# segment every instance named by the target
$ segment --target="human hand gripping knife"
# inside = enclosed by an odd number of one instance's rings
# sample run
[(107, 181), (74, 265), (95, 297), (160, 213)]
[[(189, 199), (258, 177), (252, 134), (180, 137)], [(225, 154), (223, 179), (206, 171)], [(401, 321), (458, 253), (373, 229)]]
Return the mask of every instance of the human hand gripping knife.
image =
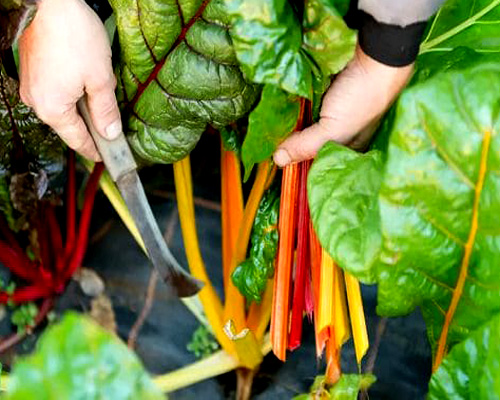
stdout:
[(170, 292), (180, 297), (186, 297), (194, 295), (202, 288), (203, 283), (189, 275), (179, 264), (170, 251), (156, 222), (137, 172), (137, 166), (124, 134), (122, 132), (115, 140), (107, 140), (98, 133), (92, 121), (85, 97), (78, 101), (78, 109), (93, 139), (107, 169), (112, 179), (116, 184), (130, 212), (144, 242), (150, 260), (167, 286)]

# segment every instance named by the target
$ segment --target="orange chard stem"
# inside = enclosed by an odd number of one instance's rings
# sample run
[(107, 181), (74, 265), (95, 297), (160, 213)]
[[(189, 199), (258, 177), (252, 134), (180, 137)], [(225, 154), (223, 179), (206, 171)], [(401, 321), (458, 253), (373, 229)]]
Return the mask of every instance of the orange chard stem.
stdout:
[(240, 227), (243, 216), (243, 196), (240, 166), (240, 162), (234, 151), (226, 151), (222, 146), (221, 153), (221, 205), (222, 239), (222, 252), (223, 274), (224, 288), (227, 290), (231, 272), (231, 265)]
[[(244, 210), (236, 241), (230, 268), (230, 275), (238, 265), (245, 260), (247, 253), (247, 249), (250, 238), (254, 220), (261, 200), (263, 195), (270, 171), (270, 162), (266, 161), (258, 165), (257, 174)], [(232, 320), (238, 332), (246, 327), (245, 304), (245, 299), (229, 278), (226, 289), (226, 300), (224, 314), (224, 321)]]
[(288, 344), (288, 335), (290, 300), (290, 292), (292, 279), (293, 261), (296, 234), (297, 218), (298, 182), (299, 169), (298, 164), (293, 164), (284, 168), (283, 174), (279, 220), (278, 226), (279, 232), (279, 237), (278, 250), (275, 273), (273, 303), (271, 319), (271, 340), (273, 351), (277, 358), (283, 361), (286, 359), (286, 352)]
[(273, 294), (274, 279), (270, 279), (267, 284), (264, 294), (260, 303), (252, 302), (250, 306), (248, 315), (247, 320), (247, 325), (249, 329), (253, 331), (258, 341), (262, 341), (263, 338), (271, 317)]
[(215, 290), (210, 281), (202, 258), (196, 229), (194, 203), (193, 199), (190, 161), (189, 156), (182, 160), (174, 163), (174, 175), (178, 209), (186, 255), (191, 273), (195, 277), (204, 282), (204, 286), (199, 293), (199, 297), (208, 320), (214, 332), (216, 338), (223, 348), (230, 354), (234, 354), (235, 350), (231, 342), (224, 332), (222, 320), (223, 312), (222, 304)]
[(334, 333), (330, 333), (330, 338), (326, 343), (326, 363), (327, 365), (325, 375), (325, 381), (328, 385), (332, 385), (336, 383), (339, 379), (341, 374), (340, 355), (340, 349), (337, 347)]

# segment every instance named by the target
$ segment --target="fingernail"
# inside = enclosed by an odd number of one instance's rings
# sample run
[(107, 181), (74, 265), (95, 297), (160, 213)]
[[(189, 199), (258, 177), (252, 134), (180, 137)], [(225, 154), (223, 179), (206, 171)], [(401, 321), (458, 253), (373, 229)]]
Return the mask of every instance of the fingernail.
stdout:
[(291, 162), (291, 158), (287, 151), (283, 149), (278, 149), (274, 154), (273, 159), (274, 157), (274, 161), (278, 166), (283, 167), (287, 165)]
[(105, 136), (108, 140), (112, 140), (118, 137), (122, 132), (122, 125), (120, 120), (118, 120), (108, 125), (108, 126), (105, 130)]

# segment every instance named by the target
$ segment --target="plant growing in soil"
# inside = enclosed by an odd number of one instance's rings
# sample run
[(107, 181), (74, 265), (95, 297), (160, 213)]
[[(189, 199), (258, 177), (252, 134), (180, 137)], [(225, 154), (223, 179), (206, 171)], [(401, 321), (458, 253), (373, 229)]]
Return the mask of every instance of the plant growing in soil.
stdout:
[[(359, 282), (378, 285), (378, 314), (391, 317), (406, 314), (420, 306), (433, 350), (433, 374), (429, 386), (429, 398), (487, 398), (490, 393), (498, 394), (498, 366), (491, 350), (498, 348), (500, 301), (496, 270), (500, 254), (498, 239), (498, 101), (500, 74), (497, 24), (500, 19), (500, 0), (448, 1), (428, 26), (412, 82), (381, 122), (371, 148), (362, 154), (334, 143), (327, 143), (312, 164), (305, 162), (277, 171), (269, 159), (278, 144), (294, 130), (301, 129), (317, 119), (322, 96), (332, 76), (342, 70), (353, 54), (357, 34), (346, 27), (341, 15), (348, 1), (304, 0), (251, 0), (216, 0), (180, 1), (110, 0), (117, 29), (115, 51), (118, 96), (126, 132), (137, 157), (147, 163), (173, 163), (178, 209), (190, 272), (206, 284), (198, 296), (204, 313), (188, 299), (187, 304), (213, 334), (222, 349), (178, 371), (154, 378), (157, 385), (167, 392), (234, 369), (238, 370), (238, 399), (250, 397), (252, 378), (264, 355), (271, 351), (281, 360), (300, 345), (304, 314), (315, 327), (317, 357), (325, 356), (326, 372), (303, 398), (355, 398), (373, 382), (373, 376), (363, 375), (362, 360), (369, 348)], [(78, 240), (74, 234), (74, 214), (67, 214), (67, 244), (63, 247), (53, 209), (47, 211), (50, 242), (39, 244), (42, 264), (29, 259), (5, 227), (2, 231), (6, 241), (1, 260), (16, 274), (33, 284), (0, 299), (19, 301), (51, 296), (60, 292), (82, 259), (88, 221), (91, 194), (84, 203)], [(222, 263), (225, 302), (217, 295), (203, 263), (196, 226), (189, 154), (205, 131), (220, 131)], [(17, 175), (32, 172), (32, 164), (20, 163), (27, 154), (36, 154), (38, 170), (43, 172), (42, 151), (32, 150), (21, 133), (41, 127), (18, 128), (8, 98), (14, 94), (2, 70), (2, 108), (8, 108), (8, 137), (0, 182), (12, 182)], [(140, 238), (110, 178), (105, 173), (99, 183), (140, 245)], [(340, 363), (341, 346), (352, 336), (360, 375), (343, 375)], [(29, 216), (28, 209), (7, 198), (0, 206), (13, 229), (12, 204)], [(88, 184), (93, 193), (100, 173), (98, 165)], [(0, 198), (5, 198), (6, 184), (0, 184)], [(251, 188), (247, 197), (242, 193), (246, 181)], [(47, 273), (39, 265), (55, 267)]]

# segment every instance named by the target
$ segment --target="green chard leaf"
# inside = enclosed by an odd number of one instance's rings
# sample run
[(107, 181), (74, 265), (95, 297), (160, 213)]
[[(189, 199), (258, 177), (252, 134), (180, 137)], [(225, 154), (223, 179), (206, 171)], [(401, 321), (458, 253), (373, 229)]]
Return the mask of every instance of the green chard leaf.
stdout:
[(240, 156), (241, 150), (241, 140), (239, 132), (231, 127), (223, 127), (219, 130), (222, 144), (225, 150), (234, 152)]
[(312, 97), (312, 71), (310, 62), (302, 48), (302, 32), (300, 20), (287, 0), (224, 0), (227, 10), (233, 22), (230, 31), (238, 60), (243, 71), (252, 82), (271, 84), (279, 87), (287, 92), (308, 98)]
[(428, 400), (473, 400), (500, 399), (500, 379), (498, 354), (500, 354), (500, 316), (497, 316), (486, 324), (475, 331), (463, 342), (454, 347), (431, 378), (428, 396)]
[(205, 325), (200, 325), (194, 332), (190, 341), (187, 346), (187, 350), (193, 353), (196, 357), (201, 359), (209, 356), (215, 352), (220, 346), (213, 334), (211, 333)]
[(356, 36), (355, 32), (347, 27), (342, 17), (332, 5), (329, 0), (307, 0), (305, 4), (303, 27), (304, 31), (303, 40), (303, 48), (313, 59), (320, 69), (323, 76), (328, 76), (340, 72), (353, 57), (356, 43)]
[(420, 53), (435, 52), (445, 53), (461, 46), (467, 47), (478, 52), (500, 53), (500, 37), (498, 33), (500, 26), (500, 0), (477, 0), (472, 2), (456, 0), (448, 0), (441, 8), (431, 24), (426, 36), (421, 45)]
[(309, 393), (299, 395), (294, 397), (293, 400), (357, 400), (360, 391), (368, 389), (376, 380), (376, 377), (371, 374), (342, 374), (339, 380), (329, 391), (325, 385), (325, 376), (317, 376), (314, 381)]
[(140, 157), (151, 162), (170, 163), (182, 159), (193, 149), (208, 124), (220, 128), (240, 118), (250, 110), (258, 94), (258, 88), (245, 80), (239, 68), (228, 31), (229, 22), (221, 0), (110, 0), (115, 14), (121, 50), (121, 56), (117, 71), (118, 81), (118, 97), (124, 116), (125, 129), (132, 148)]
[(301, 104), (300, 97), (295, 95), (291, 95), (275, 86), (271, 85), (265, 85), (263, 90), (261, 99), (254, 111), (250, 114), (249, 119), (248, 130), (242, 146), (242, 161), (245, 168), (245, 181), (250, 175), (254, 164), (264, 161), (272, 155), (278, 144), (282, 142), (295, 128), (300, 112)]
[(250, 301), (260, 302), (262, 294), (266, 287), (268, 279), (272, 277), (274, 273), (274, 262), (277, 250), (278, 238), (278, 221), (280, 198), (280, 191), (278, 186), (268, 190), (264, 195), (259, 206), (254, 223), (252, 232), (250, 254), (249, 258), (236, 267), (231, 277), (234, 284), (245, 297)]
[(338, 382), (334, 385), (330, 391), (331, 400), (357, 400), (360, 391), (368, 389), (376, 381), (376, 377), (371, 374), (342, 374)]
[(26, 172), (29, 166), (33, 171), (43, 169), (50, 179), (58, 175), (63, 169), (63, 147), (62, 143), (54, 132), (37, 118), (34, 112), (21, 101), (19, 95), (19, 83), (5, 74), (0, 62), (0, 176), (7, 176), (13, 173)]
[(6, 399), (12, 400), (39, 399), (65, 399), (69, 400), (97, 398), (120, 400), (136, 399), (147, 400), (159, 400), (165, 397), (154, 385), (136, 356), (117, 338), (87, 318), (73, 313), (68, 313), (60, 323), (50, 326), (39, 341), (36, 352), (29, 356), (21, 358), (15, 363), (9, 382)]
[(353, 55), (355, 44), (355, 34), (345, 24), (341, 16), (327, 0), (310, 0), (306, 2), (302, 24), (288, 0), (224, 0), (232, 21), (231, 32), (238, 60), (246, 76), (254, 82), (274, 85), (289, 93), (312, 99), (313, 93), (313, 77), (318, 66), (324, 75), (334, 74), (340, 71)]
[(426, 35), (421, 45), (420, 54), (417, 60), (416, 69), (413, 82), (422, 81), (437, 73), (448, 70), (468, 68), (483, 62), (497, 62), (500, 54), (500, 37), (498, 33), (500, 26), (500, 0), (482, 0), (472, 1), (448, 0), (443, 6), (430, 24)]
[(359, 153), (333, 142), (328, 142), (321, 149), (311, 167), (308, 177), (308, 193), (309, 205), (314, 228), (322, 245), (332, 256), (340, 266), (365, 283), (374, 283), (376, 278), (375, 262), (378, 258), (381, 242), (380, 224), (378, 204), (378, 192), (381, 184), (382, 174), (382, 160), (381, 153), (375, 150), (364, 154)]
[(412, 78), (410, 85), (424, 81), (438, 73), (449, 71), (466, 69), (481, 64), (489, 62), (498, 62), (500, 53), (479, 53), (467, 47), (459, 47), (447, 52), (431, 52), (420, 55), (417, 59), (415, 68), (415, 72)]
[[(21, 102), (19, 94), (19, 83), (5, 74), (0, 59), (0, 212), (4, 215), (12, 231), (17, 231), (23, 224), (25, 217), (33, 211), (35, 202), (47, 194), (52, 194), (61, 187), (60, 175), (63, 171), (64, 159), (64, 146), (55, 133), (46, 125), (39, 120), (31, 109)], [(30, 203), (27, 209), (22, 205)]]
[[(404, 315), (420, 305), (427, 325), (429, 338), (433, 348), (440, 337), (450, 345), (463, 340), (470, 331), (480, 326), (500, 311), (500, 275), (497, 270), (500, 260), (500, 197), (498, 193), (500, 189), (500, 102), (498, 96), (500, 89), (500, 65), (484, 65), (466, 70), (440, 74), (406, 91), (397, 103), (393, 129), (389, 141), (387, 161), (379, 198), (382, 235), (382, 245), (378, 270), (378, 313), (390, 316)], [(445, 325), (445, 314), (449, 314)]]

